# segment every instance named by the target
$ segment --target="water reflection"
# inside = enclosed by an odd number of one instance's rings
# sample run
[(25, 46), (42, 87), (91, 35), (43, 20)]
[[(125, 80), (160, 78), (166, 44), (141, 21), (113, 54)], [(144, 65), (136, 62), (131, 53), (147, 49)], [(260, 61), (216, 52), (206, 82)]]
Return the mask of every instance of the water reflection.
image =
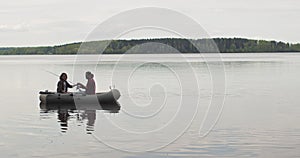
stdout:
[(103, 111), (107, 113), (118, 113), (121, 107), (119, 103), (115, 103), (96, 105), (84, 105), (76, 106), (73, 104), (63, 104), (65, 105), (59, 104), (46, 104), (40, 103), (40, 109), (41, 109), (40, 113), (47, 114), (52, 114), (57, 113), (57, 120), (60, 126), (61, 131), (62, 133), (66, 133), (68, 129), (68, 123), (72, 120), (76, 120), (76, 122), (79, 122), (78, 126), (86, 120), (87, 121), (86, 126), (86, 130), (87, 134), (92, 134), (90, 133), (94, 131), (94, 125), (96, 120), (97, 114), (97, 110), (99, 110)]
[(83, 120), (84, 119), (86, 118), (88, 121), (86, 125), (87, 125), (86, 128), (87, 133), (90, 134), (93, 130), (94, 132), (94, 126), (96, 118), (96, 110), (87, 110), (83, 113), (82, 114), (81, 116)]
[(68, 120), (70, 115), (69, 114), (68, 110), (64, 109), (60, 109), (58, 111), (57, 109), (58, 116), (57, 114), (58, 118), (59, 121), (57, 122), (60, 122), (61, 130), (61, 132), (65, 133), (67, 131), (68, 127)]

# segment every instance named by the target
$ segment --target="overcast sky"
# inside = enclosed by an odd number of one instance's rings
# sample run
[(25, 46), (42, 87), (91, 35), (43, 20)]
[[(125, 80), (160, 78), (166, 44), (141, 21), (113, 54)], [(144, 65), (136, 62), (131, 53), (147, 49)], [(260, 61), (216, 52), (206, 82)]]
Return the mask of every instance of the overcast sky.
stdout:
[[(241, 37), (258, 39), (279, 40), (289, 42), (300, 42), (300, 0), (202, 0), (106, 0), (87, 0), (89, 1), (77, 0), (0, 0), (0, 47), (18, 46), (56, 45), (80, 41), (84, 41), (89, 32), (100, 23), (112, 16), (123, 11), (141, 7), (160, 7), (172, 9), (180, 12), (196, 20), (207, 32), (212, 37)], [(131, 38), (142, 38), (134, 35), (133, 34)], [(145, 36), (150, 38), (150, 35)]]

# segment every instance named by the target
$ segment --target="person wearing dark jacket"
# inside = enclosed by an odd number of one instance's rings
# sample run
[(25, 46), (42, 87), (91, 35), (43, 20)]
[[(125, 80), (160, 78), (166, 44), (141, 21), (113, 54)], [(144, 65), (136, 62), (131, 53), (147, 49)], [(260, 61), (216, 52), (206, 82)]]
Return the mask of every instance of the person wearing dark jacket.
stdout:
[(67, 75), (66, 73), (62, 73), (59, 78), (60, 79), (58, 83), (57, 84), (57, 93), (66, 93), (68, 92), (68, 88), (72, 88), (77, 85), (72, 85), (67, 82)]

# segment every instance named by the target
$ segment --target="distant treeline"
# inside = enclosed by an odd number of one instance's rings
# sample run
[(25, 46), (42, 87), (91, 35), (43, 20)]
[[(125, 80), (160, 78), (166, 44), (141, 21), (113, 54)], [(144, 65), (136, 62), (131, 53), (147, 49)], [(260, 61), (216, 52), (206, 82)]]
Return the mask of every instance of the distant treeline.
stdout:
[[(81, 43), (75, 43), (58, 46), (36, 47), (3, 48), (0, 48), (0, 55), (29, 55), (38, 54), (42, 55), (59, 54), (77, 54), (80, 47), (80, 53), (89, 54), (96, 54), (100, 52), (104, 52), (104, 54), (122, 54), (128, 51), (132, 53), (173, 53), (177, 51), (183, 53), (211, 52), (216, 50), (216, 47), (222, 53), (235, 53), (258, 52), (300, 52), (300, 44), (295, 44), (273, 41), (259, 40), (255, 40), (239, 38), (213, 38), (214, 42), (210, 39), (203, 39), (193, 40), (173, 38), (164, 38), (160, 39), (151, 39), (129, 40), (96, 41), (92, 42), (85, 42), (82, 46)], [(104, 51), (100, 49), (105, 48)]]

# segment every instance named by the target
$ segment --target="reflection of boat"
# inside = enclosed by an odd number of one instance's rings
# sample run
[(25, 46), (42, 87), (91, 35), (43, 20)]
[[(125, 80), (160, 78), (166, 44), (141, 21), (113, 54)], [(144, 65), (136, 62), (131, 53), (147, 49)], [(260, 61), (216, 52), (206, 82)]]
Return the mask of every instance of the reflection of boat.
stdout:
[(75, 105), (82, 104), (100, 104), (104, 103), (105, 104), (109, 103), (113, 103), (117, 101), (120, 97), (120, 92), (116, 89), (109, 90), (111, 91), (101, 93), (97, 93), (94, 95), (86, 95), (82, 93), (63, 93), (47, 92), (49, 91), (44, 92), (40, 92), (40, 99), (41, 103), (46, 104), (77, 104)]
[(43, 110), (47, 111), (50, 110), (82, 110), (86, 111), (91, 110), (103, 110), (107, 111), (111, 113), (118, 113), (120, 109), (121, 106), (120, 105), (118, 102), (109, 103), (103, 104), (105, 103), (97, 104), (77, 104), (79, 105), (71, 104), (46, 104), (42, 102), (40, 104), (40, 109)]

